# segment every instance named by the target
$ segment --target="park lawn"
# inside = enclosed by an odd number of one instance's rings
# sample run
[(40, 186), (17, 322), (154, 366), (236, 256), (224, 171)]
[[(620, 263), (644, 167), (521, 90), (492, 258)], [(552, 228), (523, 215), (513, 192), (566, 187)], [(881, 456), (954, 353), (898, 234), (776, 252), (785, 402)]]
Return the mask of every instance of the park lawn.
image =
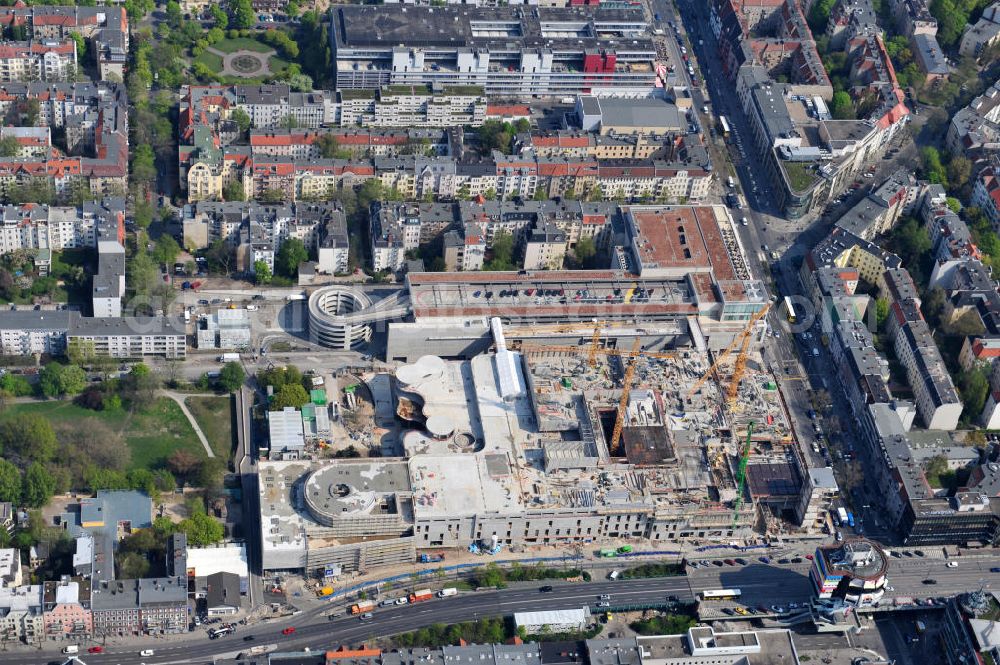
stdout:
[(226, 39), (215, 43), (211, 47), (226, 53), (233, 53), (240, 50), (245, 50), (263, 53), (274, 51), (273, 47), (264, 44), (254, 39), (239, 37), (238, 38)]
[(268, 64), (271, 74), (276, 75), (282, 74), (290, 65), (290, 63), (276, 56), (271, 56), (268, 60)]
[(201, 63), (207, 67), (213, 72), (217, 73), (222, 71), (223, 65), (223, 61), (222, 57), (214, 53), (205, 50), (195, 58), (194, 63)]
[(235, 445), (233, 438), (231, 397), (227, 395), (211, 397), (188, 397), (185, 402), (189, 410), (195, 418), (209, 442), (216, 456), (227, 461), (231, 456)]
[(158, 398), (148, 410), (131, 414), (125, 409), (114, 411), (94, 411), (77, 406), (68, 400), (56, 400), (41, 402), (12, 404), (7, 407), (0, 419), (12, 417), (20, 413), (33, 413), (43, 416), (54, 425), (67, 423), (77, 428), (84, 428), (89, 420), (99, 420), (115, 430), (122, 431), (132, 453), (131, 468), (161, 469), (171, 453), (178, 449), (187, 450), (201, 457), (206, 453), (190, 424), (178, 405), (171, 398)]

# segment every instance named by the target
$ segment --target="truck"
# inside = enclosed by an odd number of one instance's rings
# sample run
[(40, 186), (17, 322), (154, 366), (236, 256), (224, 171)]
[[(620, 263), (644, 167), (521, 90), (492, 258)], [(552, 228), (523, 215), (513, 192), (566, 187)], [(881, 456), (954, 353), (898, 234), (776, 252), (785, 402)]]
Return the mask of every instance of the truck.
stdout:
[(848, 523), (848, 514), (846, 510), (843, 506), (837, 507), (837, 515), (839, 519), (839, 524), (843, 525)]
[(217, 358), (217, 361), (222, 363), (235, 362), (239, 362), (240, 358), (239, 353), (224, 353)]
[(285, 299), (290, 302), (293, 301), (301, 301), (306, 300), (306, 296), (301, 293), (297, 294), (289, 294)]
[(564, 104), (572, 104), (576, 101), (574, 97), (564, 97), (562, 98), (561, 99), (561, 103)]
[(235, 632), (235, 625), (231, 624), (226, 624), (220, 627), (210, 630), (209, 635), (210, 639), (216, 639), (222, 636)]
[(356, 615), (365, 613), (375, 608), (375, 601), (365, 600), (352, 605), (350, 609), (352, 614)]
[(334, 589), (330, 586), (326, 586), (321, 588), (317, 592), (317, 596), (322, 598), (323, 597), (327, 597), (333, 594)]
[(457, 588), (451, 587), (447, 587), (449, 588), (444, 588), (438, 592), (438, 597), (443, 598), (452, 596), (456, 595), (458, 591)]
[(414, 603), (428, 600), (433, 598), (433, 592), (429, 589), (421, 589), (413, 592), (409, 597), (409, 602)]
[(445, 558), (445, 554), (441, 552), (434, 553), (423, 553), (419, 555), (419, 563), (430, 563), (443, 561)]

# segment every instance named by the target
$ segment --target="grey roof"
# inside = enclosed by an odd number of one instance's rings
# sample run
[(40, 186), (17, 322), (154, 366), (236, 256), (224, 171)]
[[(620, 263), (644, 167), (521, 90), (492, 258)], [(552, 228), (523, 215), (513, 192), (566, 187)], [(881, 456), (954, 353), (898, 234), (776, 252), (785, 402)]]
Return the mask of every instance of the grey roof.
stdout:
[(182, 321), (172, 317), (125, 317), (121, 318), (109, 317), (98, 318), (90, 317), (76, 317), (67, 333), (71, 336), (98, 336), (113, 335), (117, 336), (134, 335), (140, 336), (155, 335), (185, 336), (186, 332)]
[[(576, 52), (595, 47), (614, 49), (619, 43), (630, 51), (653, 49), (647, 21), (641, 11), (634, 9), (587, 8), (511, 7), (474, 7), (470, 5), (433, 7), (390, 5), (369, 6), (349, 5), (336, 7), (333, 11), (331, 33), (335, 40), (334, 51), (370, 48), (382, 49), (436, 46), (453, 49), (494, 47), (502, 51), (514, 48), (549, 48), (562, 52), (568, 49)], [(602, 38), (599, 33), (622, 32), (621, 26), (626, 26), (627, 39)], [(481, 22), (498, 25), (494, 30), (486, 31), (476, 25)], [(517, 25), (517, 29), (505, 32), (503, 28), (509, 23)], [(589, 36), (582, 36), (581, 23)], [(565, 30), (558, 32), (559, 24), (565, 24)]]
[(666, 127), (680, 129), (686, 127), (687, 123), (683, 120), (677, 106), (662, 99), (653, 98), (641, 99), (595, 98), (600, 111), (603, 126), (650, 128)]
[(950, 74), (950, 68), (947, 63), (945, 56), (935, 36), (924, 33), (913, 34), (912, 40), (916, 51), (918, 60), (926, 72), (930, 74), (945, 76)]
[(79, 318), (74, 311), (66, 310), (6, 310), (0, 313), (0, 330), (47, 331), (64, 332), (70, 328), (71, 322)]
[(238, 574), (223, 572), (219, 572), (207, 576), (207, 586), (206, 601), (208, 609), (223, 607), (240, 607), (240, 579)]

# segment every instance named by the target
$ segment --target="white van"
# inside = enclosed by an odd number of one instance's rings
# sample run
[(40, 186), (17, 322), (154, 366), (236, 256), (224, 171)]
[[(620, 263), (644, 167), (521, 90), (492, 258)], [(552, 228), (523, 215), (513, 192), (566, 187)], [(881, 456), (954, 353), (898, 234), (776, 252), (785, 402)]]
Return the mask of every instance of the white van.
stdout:
[(619, 571), (615, 570), (613, 570), (607, 577), (611, 580), (616, 580), (618, 579), (620, 575)]
[(79, 646), (75, 645), (71, 645), (63, 648), (62, 650), (62, 654), (67, 655), (73, 655), (79, 653)]

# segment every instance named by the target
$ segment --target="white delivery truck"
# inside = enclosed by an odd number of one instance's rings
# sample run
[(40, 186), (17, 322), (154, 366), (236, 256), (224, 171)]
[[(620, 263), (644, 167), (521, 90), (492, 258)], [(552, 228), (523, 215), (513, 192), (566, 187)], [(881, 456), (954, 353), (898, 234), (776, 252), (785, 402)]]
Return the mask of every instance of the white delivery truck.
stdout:
[(218, 362), (226, 363), (231, 362), (239, 362), (240, 358), (239, 353), (225, 353), (218, 357)]
[(438, 594), (438, 597), (443, 598), (456, 595), (458, 591), (457, 592), (457, 588), (451, 587), (447, 588), (443, 588)]

